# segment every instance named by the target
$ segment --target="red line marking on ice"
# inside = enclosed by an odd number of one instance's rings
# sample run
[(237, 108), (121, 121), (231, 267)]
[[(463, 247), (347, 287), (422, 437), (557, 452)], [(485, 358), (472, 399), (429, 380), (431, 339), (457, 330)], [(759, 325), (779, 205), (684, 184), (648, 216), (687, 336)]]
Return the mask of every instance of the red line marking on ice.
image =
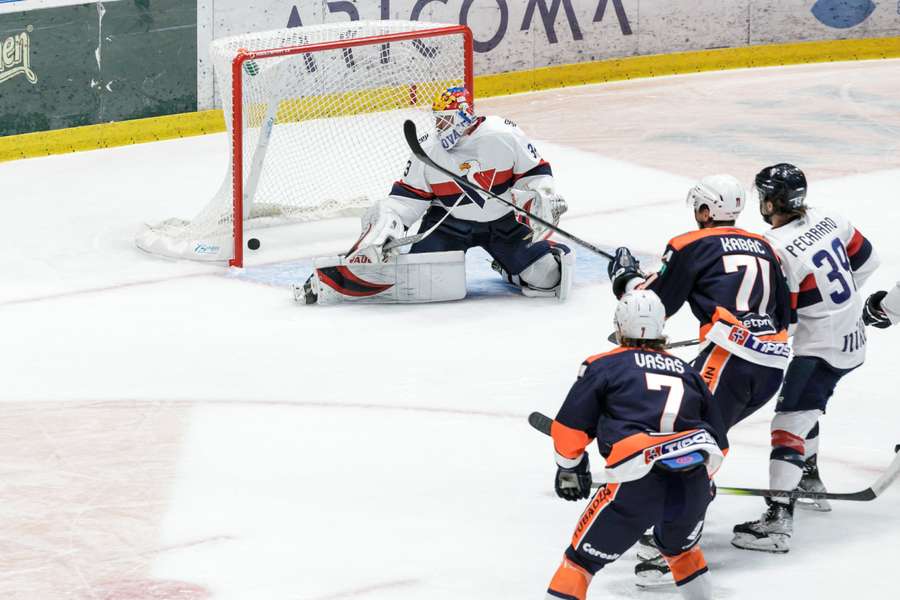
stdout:
[(415, 585), (419, 585), (420, 581), (413, 579), (406, 579), (381, 583), (342, 592), (311, 598), (308, 600), (339, 600), (347, 598), (355, 598), (372, 592), (411, 586)]
[(526, 419), (527, 415), (523, 413), (519, 413), (473, 409), (464, 409), (369, 403), (336, 403), (303, 401), (271, 400), (218, 400), (158, 399), (125, 398), (121, 400), (102, 400), (93, 402), (87, 401), (93, 406), (106, 406), (110, 408), (117, 408), (130, 409), (132, 403), (169, 404), (178, 406), (201, 405), (226, 406), (277, 406), (281, 407), (378, 410), (404, 411), (460, 415), (465, 416), (478, 416), (509, 419)]
[[(230, 276), (230, 269), (223, 267), (221, 273), (212, 272), (192, 273), (125, 283), (69, 291), (30, 297), (0, 301), (0, 307), (10, 306), (62, 299), (97, 293), (121, 290), (129, 288), (168, 282), (183, 279), (208, 276), (215, 277), (232, 277), (237, 281), (244, 283), (258, 283), (268, 287), (272, 285), (264, 282)], [(573, 220), (608, 214), (624, 213), (642, 209), (671, 204), (671, 200), (661, 200), (638, 205), (618, 207), (603, 209), (570, 215), (567, 219)], [(315, 257), (303, 256), (270, 262), (260, 263), (252, 266), (267, 266), (282, 263), (294, 262)]]
[(222, 535), (218, 536), (214, 536), (162, 547), (144, 552), (141, 553), (142, 555), (157, 554), (185, 549), (207, 544), (214, 543), (233, 541), (237, 539), (236, 537), (228, 535)]

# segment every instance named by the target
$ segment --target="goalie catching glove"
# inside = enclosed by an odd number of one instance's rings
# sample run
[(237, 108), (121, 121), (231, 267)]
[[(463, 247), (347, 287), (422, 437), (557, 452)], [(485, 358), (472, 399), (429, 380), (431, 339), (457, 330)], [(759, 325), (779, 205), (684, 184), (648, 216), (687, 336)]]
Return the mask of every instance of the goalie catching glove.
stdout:
[(391, 208), (386, 200), (378, 200), (364, 214), (361, 219), (361, 234), (359, 238), (347, 254), (348, 263), (375, 264), (380, 264), (399, 253), (399, 248), (384, 250), (384, 245), (393, 240), (401, 238), (406, 234), (406, 228), (399, 214)]
[[(510, 189), (511, 200), (515, 205), (556, 226), (559, 222), (560, 218), (568, 209), (565, 199), (553, 191), (552, 187), (542, 186), (536, 186), (526, 189)], [(533, 220), (526, 215), (518, 214), (519, 221), (533, 229), (535, 241), (547, 239), (553, 234), (553, 230)]]

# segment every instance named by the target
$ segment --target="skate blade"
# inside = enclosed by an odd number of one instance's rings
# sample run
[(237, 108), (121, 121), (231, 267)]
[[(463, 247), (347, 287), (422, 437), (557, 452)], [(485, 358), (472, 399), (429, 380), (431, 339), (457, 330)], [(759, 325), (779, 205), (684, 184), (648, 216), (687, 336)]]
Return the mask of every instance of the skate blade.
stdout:
[(778, 554), (783, 554), (789, 552), (790, 548), (789, 543), (789, 536), (778, 536), (778, 539), (769, 538), (758, 538), (750, 535), (736, 534), (731, 542), (733, 546), (740, 549)]
[(832, 512), (832, 507), (827, 500), (802, 500), (798, 499), (795, 504), (796, 508), (804, 510), (819, 512)]
[(658, 559), (661, 555), (658, 549), (654, 547), (647, 547), (641, 546), (637, 551), (636, 555), (639, 560), (643, 562), (649, 562)]
[(669, 572), (664, 573), (657, 571), (647, 571), (636, 575), (637, 579), (635, 583), (636, 586), (643, 589), (658, 588), (665, 586), (674, 586), (674, 580)]

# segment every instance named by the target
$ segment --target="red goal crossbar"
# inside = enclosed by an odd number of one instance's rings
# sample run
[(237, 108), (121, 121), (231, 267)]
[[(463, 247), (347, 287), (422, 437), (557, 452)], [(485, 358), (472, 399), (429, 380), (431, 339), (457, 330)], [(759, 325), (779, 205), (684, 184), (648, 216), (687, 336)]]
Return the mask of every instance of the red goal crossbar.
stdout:
[(229, 262), (230, 266), (243, 267), (243, 101), (243, 90), (242, 71), (244, 63), (251, 60), (317, 52), (360, 46), (462, 34), (464, 46), (464, 83), (474, 99), (473, 66), (473, 39), (471, 29), (465, 24), (406, 32), (362, 37), (358, 38), (255, 51), (239, 50), (232, 62), (232, 159), (233, 223), (234, 255)]

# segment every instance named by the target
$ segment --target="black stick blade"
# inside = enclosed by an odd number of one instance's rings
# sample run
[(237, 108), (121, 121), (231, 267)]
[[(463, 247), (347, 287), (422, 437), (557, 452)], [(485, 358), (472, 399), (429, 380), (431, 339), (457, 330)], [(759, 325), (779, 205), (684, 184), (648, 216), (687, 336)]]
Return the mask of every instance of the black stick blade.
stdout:
[(546, 435), (551, 435), (551, 429), (553, 421), (554, 420), (539, 412), (532, 412), (528, 418), (528, 422), (533, 428)]
[(411, 120), (406, 120), (403, 126), (404, 136), (409, 147), (413, 154), (420, 158), (426, 155), (420, 144), (415, 123)]

